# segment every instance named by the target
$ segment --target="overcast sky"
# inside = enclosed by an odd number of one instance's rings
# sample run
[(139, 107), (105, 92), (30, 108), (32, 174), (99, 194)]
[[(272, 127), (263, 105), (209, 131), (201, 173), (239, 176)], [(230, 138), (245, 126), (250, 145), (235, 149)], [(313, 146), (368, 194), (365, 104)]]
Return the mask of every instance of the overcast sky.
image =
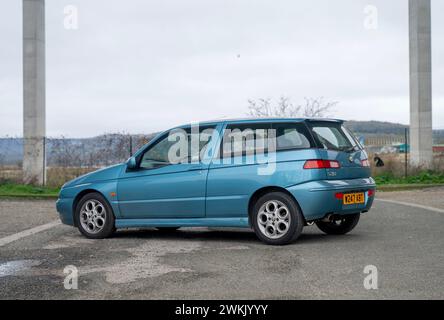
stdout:
[[(192, 121), (246, 116), (248, 99), (263, 98), (277, 99), (282, 95), (289, 97), (296, 104), (302, 102), (304, 97), (324, 96), (326, 100), (338, 101), (334, 116), (345, 119), (393, 121), (407, 124), (409, 120), (408, 43), (408, 0), (379, 1), (373, 0), (313, 0), (309, 1), (281, 0), (79, 0), (46, 0), (47, 96), (47, 135), (54, 136), (85, 137), (107, 132), (149, 133)], [(0, 21), (0, 135), (22, 135), (22, 0), (1, 0)], [(435, 128), (444, 128), (444, 0), (432, 0), (433, 56), (433, 100)], [(73, 4), (78, 10), (78, 30), (66, 30), (64, 8)], [(365, 28), (367, 4), (378, 8), (378, 26), (376, 30)]]

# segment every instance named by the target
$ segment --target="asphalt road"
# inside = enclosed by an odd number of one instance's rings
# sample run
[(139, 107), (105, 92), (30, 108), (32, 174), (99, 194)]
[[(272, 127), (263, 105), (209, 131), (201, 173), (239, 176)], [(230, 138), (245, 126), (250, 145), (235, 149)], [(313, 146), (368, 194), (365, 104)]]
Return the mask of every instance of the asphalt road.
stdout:
[[(346, 236), (326, 236), (314, 227), (305, 228), (303, 234), (295, 244), (283, 247), (273, 247), (262, 244), (250, 230), (184, 229), (169, 234), (153, 230), (120, 231), (113, 238), (104, 240), (89, 240), (82, 237), (76, 229), (61, 225), (50, 225), (46, 230), (20, 238), (1, 246), (1, 239), (15, 237), (17, 233), (57, 219), (53, 201), (14, 201), (0, 200), (0, 299), (7, 299), (271, 299), (444, 299), (444, 214), (436, 211), (377, 201), (372, 211), (363, 215), (357, 228)], [(364, 289), (364, 267), (372, 264), (378, 269), (378, 290)], [(64, 289), (64, 267), (74, 265), (79, 271), (78, 289)]]

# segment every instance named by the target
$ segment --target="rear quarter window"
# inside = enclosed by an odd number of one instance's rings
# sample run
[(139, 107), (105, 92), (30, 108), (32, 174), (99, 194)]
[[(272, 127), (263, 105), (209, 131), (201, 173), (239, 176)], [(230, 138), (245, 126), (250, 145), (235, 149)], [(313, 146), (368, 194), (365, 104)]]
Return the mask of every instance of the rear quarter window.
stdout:
[[(229, 157), (245, 155), (249, 155), (270, 152), (269, 139), (275, 139), (274, 145), (277, 151), (284, 151), (289, 150), (314, 148), (316, 146), (305, 123), (249, 123), (247, 124), (229, 124), (225, 130), (222, 143), (217, 157)], [(273, 130), (275, 137), (271, 136), (270, 130)]]
[(304, 123), (276, 123), (272, 125), (272, 128), (276, 130), (276, 147), (277, 151), (281, 151), (295, 149), (306, 149), (313, 148), (314, 144), (306, 127)]

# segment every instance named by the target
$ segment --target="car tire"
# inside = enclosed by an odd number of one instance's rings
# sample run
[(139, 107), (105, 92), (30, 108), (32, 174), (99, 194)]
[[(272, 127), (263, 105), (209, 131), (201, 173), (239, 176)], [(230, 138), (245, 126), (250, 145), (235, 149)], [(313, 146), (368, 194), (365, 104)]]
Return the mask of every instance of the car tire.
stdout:
[(173, 232), (179, 229), (181, 227), (157, 227), (155, 228), (159, 231), (168, 233), (169, 232)]
[(360, 219), (360, 213), (355, 214), (345, 215), (340, 219), (328, 222), (320, 221), (316, 222), (317, 227), (322, 231), (327, 234), (336, 235), (342, 235), (346, 234), (355, 228), (358, 223)]
[(271, 245), (285, 245), (294, 242), (300, 235), (304, 226), (304, 219), (298, 205), (291, 196), (282, 192), (271, 192), (259, 198), (254, 205), (250, 216), (253, 228), (258, 238), (265, 243)]
[(102, 239), (111, 236), (115, 230), (115, 219), (113, 211), (107, 200), (100, 194), (95, 192), (93, 193), (89, 193), (81, 198), (77, 205), (74, 218), (80, 232), (86, 237), (90, 239)]

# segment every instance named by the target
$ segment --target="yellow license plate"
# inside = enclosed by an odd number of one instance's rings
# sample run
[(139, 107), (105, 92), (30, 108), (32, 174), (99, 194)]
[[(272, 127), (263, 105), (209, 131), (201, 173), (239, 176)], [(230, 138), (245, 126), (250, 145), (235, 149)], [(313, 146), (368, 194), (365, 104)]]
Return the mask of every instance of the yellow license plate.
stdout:
[(343, 199), (343, 203), (344, 205), (359, 204), (363, 204), (365, 203), (365, 199), (364, 192), (360, 192), (362, 193), (356, 193), (344, 194)]

